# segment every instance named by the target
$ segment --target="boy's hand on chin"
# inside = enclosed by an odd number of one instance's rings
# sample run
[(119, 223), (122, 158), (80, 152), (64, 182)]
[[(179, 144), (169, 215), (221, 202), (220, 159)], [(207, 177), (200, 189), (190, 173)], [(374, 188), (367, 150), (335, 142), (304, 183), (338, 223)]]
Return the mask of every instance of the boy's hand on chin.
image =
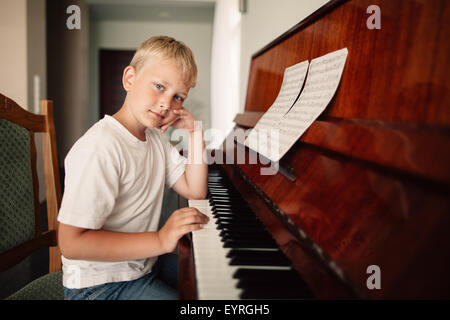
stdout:
[(196, 121), (195, 117), (186, 109), (183, 106), (181, 109), (171, 110), (170, 112), (174, 113), (177, 117), (171, 121), (167, 123), (162, 125), (159, 129), (160, 129), (160, 133), (163, 133), (171, 126), (178, 129), (184, 129), (191, 133), (194, 131), (194, 121)]

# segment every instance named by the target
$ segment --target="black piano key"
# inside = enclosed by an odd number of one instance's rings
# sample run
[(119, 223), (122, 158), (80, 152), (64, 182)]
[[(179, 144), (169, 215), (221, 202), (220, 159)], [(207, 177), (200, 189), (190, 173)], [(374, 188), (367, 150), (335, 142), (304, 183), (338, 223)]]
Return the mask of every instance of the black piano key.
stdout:
[(230, 240), (225, 240), (223, 246), (225, 248), (233, 248), (237, 249), (244, 248), (261, 248), (272, 249), (276, 249), (278, 248), (277, 244), (273, 241), (269, 240), (263, 240), (257, 239), (259, 240), (245, 239), (228, 239)]
[[(246, 212), (235, 213), (228, 211), (219, 211), (215, 212), (213, 211), (212, 213), (213, 217), (219, 219), (219, 217), (225, 219), (227, 216), (229, 220), (230, 219), (234, 219), (237, 221), (243, 220), (247, 218), (248, 220), (254, 218), (250, 213)], [(257, 223), (261, 224), (262, 223), (258, 220), (257, 219), (255, 223)]]
[(213, 203), (228, 202), (236, 202), (245, 203), (241, 198), (236, 196), (237, 197), (222, 197), (216, 196), (218, 197), (213, 197), (209, 198), (210, 203), (215, 204)]
[(223, 205), (232, 206), (244, 206), (248, 207), (245, 203), (241, 202), (231, 199), (219, 199), (221, 200), (212, 199), (209, 203), (213, 206)]
[(257, 269), (239, 268), (233, 273), (233, 278), (240, 279), (254, 279), (258, 281), (261, 281), (265, 279), (277, 279), (280, 281), (288, 281), (290, 280), (301, 281), (301, 280), (297, 272), (292, 269), (287, 270), (267, 269)]
[(290, 264), (289, 260), (279, 251), (258, 251), (238, 249), (231, 249), (227, 255), (231, 260), (229, 265), (241, 265), (264, 266), (289, 266)]
[(275, 288), (265, 288), (257, 287), (255, 288), (251, 287), (249, 288), (244, 288), (240, 296), (241, 299), (312, 299), (315, 297), (308, 288), (297, 288), (293, 289)]
[(211, 210), (213, 215), (218, 214), (225, 214), (231, 216), (250, 216), (255, 217), (253, 213), (249, 210), (244, 209), (240, 210), (236, 210), (222, 209), (224, 208), (218, 209), (212, 208), (212, 210)]
[(208, 188), (208, 191), (211, 195), (213, 198), (214, 196), (223, 197), (237, 196), (240, 195), (235, 192), (229, 191), (228, 191), (217, 189)]
[(260, 225), (251, 221), (241, 220), (229, 220), (217, 219), (215, 222), (216, 225), (223, 227), (221, 228), (228, 227), (228, 229), (230, 229), (244, 227), (250, 227), (261, 228), (261, 230), (264, 230), (262, 225)]
[(264, 229), (262, 227), (253, 225), (245, 225), (237, 224), (225, 223), (221, 223), (216, 226), (216, 229), (221, 230), (230, 230), (243, 232), (254, 231), (264, 231)]
[(222, 203), (214, 203), (213, 206), (216, 210), (222, 209), (239, 210), (243, 210), (243, 209), (247, 210), (251, 210), (249, 206), (245, 204), (239, 203), (230, 203), (226, 204)]
[[(247, 237), (231, 238), (227, 236), (223, 236), (220, 241), (222, 242), (224, 247), (227, 248), (242, 248), (237, 246), (231, 246), (235, 244), (239, 245), (240, 242), (244, 242), (253, 243), (256, 245), (252, 246), (252, 248), (257, 248), (256, 244), (257, 245), (260, 247), (278, 249), (278, 248), (275, 242), (271, 239), (267, 237)], [(265, 246), (262, 245), (265, 244)], [(224, 245), (227, 244), (226, 246)]]
[(217, 213), (213, 216), (219, 220), (228, 221), (249, 221), (257, 223), (260, 223), (258, 219), (255, 216), (243, 214), (230, 214), (228, 212), (224, 213)]
[(220, 206), (214, 206), (216, 205), (212, 206), (211, 210), (213, 214), (219, 214), (221, 213), (231, 215), (244, 215), (251, 216), (256, 218), (255, 214), (253, 212), (250, 208), (243, 206), (237, 207), (239, 206), (226, 206), (228, 207)]
[(222, 218), (216, 217), (216, 221), (215, 222), (220, 225), (229, 226), (230, 228), (234, 228), (234, 227), (238, 228), (241, 226), (251, 226), (260, 228), (264, 231), (264, 227), (262, 223), (261, 223), (257, 220), (253, 220), (240, 218), (237, 216), (230, 216), (230, 218)]
[(224, 188), (208, 187), (208, 190), (212, 195), (223, 196), (233, 195), (236, 196), (240, 194), (235, 191), (230, 189)]
[(277, 290), (281, 289), (291, 291), (298, 291), (300, 298), (313, 298), (313, 295), (307, 284), (306, 284), (297, 272), (292, 269), (286, 270), (251, 269), (240, 268), (233, 275), (233, 277), (239, 280), (237, 287), (245, 289), (257, 289), (255, 288), (264, 289)]
[(214, 218), (221, 221), (226, 222), (228, 221), (231, 222), (237, 221), (235, 222), (243, 221), (252, 222), (255, 224), (260, 225), (264, 225), (258, 220), (253, 218), (255, 217), (246, 212), (238, 213), (234, 213), (225, 211), (221, 211), (219, 212), (212, 212)]
[(243, 278), (238, 280), (237, 287), (243, 289), (242, 298), (249, 298), (290, 299), (310, 299), (314, 298), (314, 295), (306, 283), (297, 275), (292, 274), (292, 277), (280, 279), (275, 277), (267, 277), (264, 279)]
[(273, 238), (269, 235), (262, 233), (264, 234), (238, 234), (240, 235), (225, 233), (221, 235), (221, 239), (224, 241), (229, 240), (240, 240), (259, 241), (274, 242)]
[(302, 292), (306, 292), (305, 288), (308, 288), (304, 282), (298, 282), (292, 280), (294, 279), (280, 281), (279, 279), (273, 278), (269, 278), (256, 280), (251, 278), (245, 279), (240, 279), (237, 284), (237, 288), (245, 289), (249, 288), (256, 289), (272, 291), (274, 290), (279, 291)]
[[(265, 231), (260, 229), (262, 228), (257, 228), (245, 226), (239, 228), (238, 232), (244, 233), (263, 232)], [(216, 229), (227, 232), (229, 231), (236, 232), (236, 229), (229, 229), (229, 226), (217, 226)]]
[(238, 238), (242, 237), (243, 239), (244, 237), (251, 238), (271, 238), (270, 234), (264, 231), (255, 231), (251, 232), (251, 231), (245, 233), (233, 231), (233, 230), (226, 229), (222, 229), (220, 233), (220, 235), (223, 239), (226, 238)]
[(259, 226), (263, 228), (263, 225), (257, 220), (247, 216), (248, 217), (244, 216), (233, 215), (228, 217), (220, 216), (215, 216), (216, 220), (216, 224), (235, 224), (240, 226), (243, 225), (252, 225)]
[(212, 206), (212, 212), (215, 213), (225, 213), (237, 215), (242, 215), (246, 214), (248, 215), (255, 216), (253, 212), (249, 209), (251, 208), (244, 208), (236, 209), (228, 207), (228, 208)]
[(215, 195), (211, 195), (209, 198), (212, 203), (212, 205), (217, 204), (226, 204), (235, 203), (240, 205), (245, 204), (243, 205), (247, 205), (247, 203), (237, 196), (229, 196), (221, 195), (223, 196)]
[(246, 210), (250, 210), (249, 206), (245, 204), (240, 204), (234, 203), (228, 204), (214, 203), (214, 208), (217, 210), (223, 209), (236, 210), (236, 211), (245, 209)]

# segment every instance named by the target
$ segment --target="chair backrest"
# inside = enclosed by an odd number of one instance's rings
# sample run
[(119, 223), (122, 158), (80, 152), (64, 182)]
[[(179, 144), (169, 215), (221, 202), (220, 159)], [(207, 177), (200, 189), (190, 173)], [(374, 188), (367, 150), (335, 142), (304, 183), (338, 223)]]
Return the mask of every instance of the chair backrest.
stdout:
[[(7, 270), (40, 248), (49, 247), (49, 272), (53, 272), (61, 269), (60, 251), (57, 245), (57, 216), (61, 201), (61, 193), (53, 116), (53, 101), (41, 100), (41, 116), (31, 113), (22, 108), (15, 102), (0, 93), (0, 271)], [(44, 168), (47, 208), (48, 230), (42, 232), (39, 198), (39, 187), (36, 162), (37, 155), (34, 137), (35, 132), (42, 133), (42, 153)]]

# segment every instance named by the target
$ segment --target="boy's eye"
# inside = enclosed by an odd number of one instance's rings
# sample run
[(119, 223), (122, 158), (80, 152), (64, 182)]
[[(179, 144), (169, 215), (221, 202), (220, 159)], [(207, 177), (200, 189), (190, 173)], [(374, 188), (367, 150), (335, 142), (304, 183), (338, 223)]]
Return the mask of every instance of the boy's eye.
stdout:
[(182, 102), (185, 100), (180, 96), (176, 95), (174, 98), (176, 101)]
[(155, 87), (159, 90), (163, 90), (164, 88), (162, 85), (157, 83), (156, 85), (155, 83)]

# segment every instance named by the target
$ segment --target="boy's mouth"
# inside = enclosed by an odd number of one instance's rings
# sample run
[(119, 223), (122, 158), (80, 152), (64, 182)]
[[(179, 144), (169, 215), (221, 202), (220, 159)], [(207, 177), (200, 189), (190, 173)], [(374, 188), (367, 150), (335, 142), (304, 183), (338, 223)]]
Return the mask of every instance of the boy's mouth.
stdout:
[(151, 110), (149, 110), (149, 111), (157, 116), (162, 119), (164, 119), (164, 116), (158, 113)]

